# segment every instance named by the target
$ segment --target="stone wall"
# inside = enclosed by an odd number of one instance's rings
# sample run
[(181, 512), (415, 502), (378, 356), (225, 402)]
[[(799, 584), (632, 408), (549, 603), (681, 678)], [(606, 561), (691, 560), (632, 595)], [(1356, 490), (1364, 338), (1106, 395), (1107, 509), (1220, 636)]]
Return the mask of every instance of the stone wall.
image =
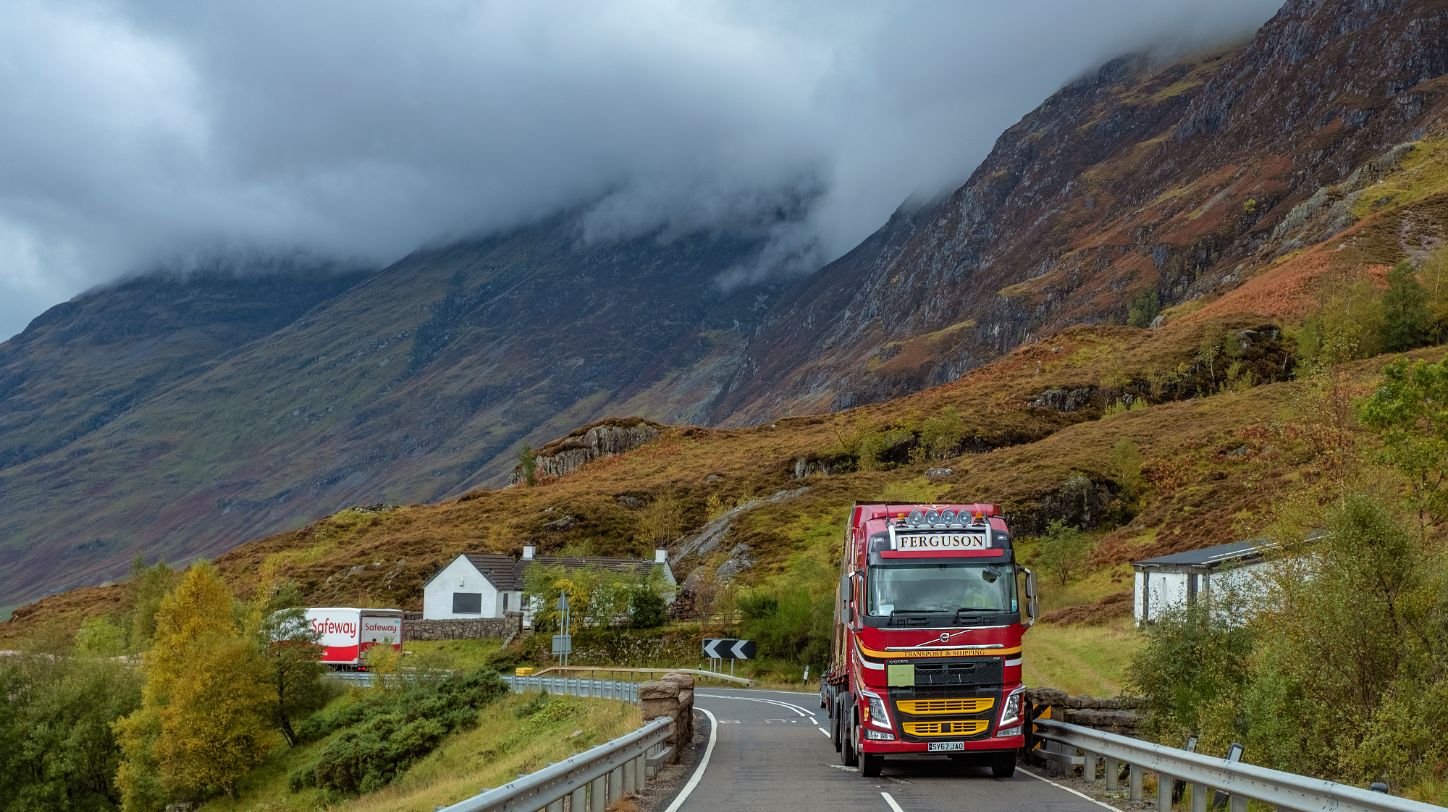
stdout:
[(645, 722), (664, 716), (674, 719), (674, 729), (669, 741), (671, 748), (668, 763), (679, 763), (683, 749), (691, 743), (694, 731), (693, 724), (694, 677), (678, 673), (668, 673), (660, 680), (643, 683), (639, 688), (640, 713)]
[(522, 614), (510, 612), (501, 618), (430, 620), (423, 619), (420, 613), (409, 612), (404, 614), (403, 625), (403, 640), (440, 640), (497, 638), (508, 640), (520, 633), (522, 626)]
[(1032, 688), (1026, 693), (1035, 709), (1050, 705), (1053, 718), (1067, 723), (1138, 738), (1144, 722), (1144, 700), (1130, 697), (1102, 698), (1082, 696), (1071, 696), (1060, 690), (1047, 688)]

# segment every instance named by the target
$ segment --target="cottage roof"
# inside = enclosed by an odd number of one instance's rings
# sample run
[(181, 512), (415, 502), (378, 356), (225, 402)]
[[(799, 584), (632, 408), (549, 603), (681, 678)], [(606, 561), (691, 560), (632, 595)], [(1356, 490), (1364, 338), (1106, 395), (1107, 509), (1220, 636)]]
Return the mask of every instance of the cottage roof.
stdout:
[(499, 591), (520, 591), (523, 587), (523, 582), (520, 562), (510, 555), (504, 554), (476, 553), (465, 553), (465, 558)]
[(1139, 569), (1162, 569), (1211, 570), (1226, 566), (1239, 566), (1261, 560), (1266, 552), (1279, 546), (1276, 542), (1263, 539), (1256, 539), (1229, 543), (1137, 561), (1132, 565)]
[(463, 557), (487, 579), (499, 591), (521, 591), (524, 587), (524, 572), (526, 567), (534, 563), (546, 566), (560, 566), (569, 570), (596, 568), (623, 573), (649, 574), (656, 567), (665, 566), (652, 560), (603, 557), (540, 557), (533, 559), (517, 559), (508, 554), (490, 553), (464, 553)]
[(600, 557), (558, 557), (542, 556), (529, 561), (520, 561), (520, 565), (535, 563), (545, 566), (558, 566), (572, 570), (576, 569), (595, 568), (624, 573), (649, 574), (654, 567), (663, 565), (652, 560)]

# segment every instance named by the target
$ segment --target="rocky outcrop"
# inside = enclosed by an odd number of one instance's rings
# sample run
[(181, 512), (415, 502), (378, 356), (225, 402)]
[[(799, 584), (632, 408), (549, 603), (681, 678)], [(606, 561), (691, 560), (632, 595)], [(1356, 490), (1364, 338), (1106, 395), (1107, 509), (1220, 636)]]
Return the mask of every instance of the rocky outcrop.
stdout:
[[(534, 476), (540, 479), (561, 477), (592, 461), (630, 451), (658, 438), (660, 431), (660, 424), (640, 418), (618, 420), (606, 420), (582, 428), (539, 449), (533, 456)], [(516, 484), (528, 479), (524, 464), (520, 464), (511, 475), (509, 484)]]
[[(735, 520), (742, 514), (763, 504), (776, 504), (793, 498), (807, 491), (806, 486), (796, 489), (777, 492), (766, 498), (747, 501), (730, 509), (720, 516), (709, 522), (699, 532), (681, 539), (671, 546), (673, 551), (669, 558), (671, 566), (677, 569), (680, 563), (691, 558), (700, 558), (710, 555), (724, 543)], [(742, 551), (734, 551), (747, 553), (747, 547)]]

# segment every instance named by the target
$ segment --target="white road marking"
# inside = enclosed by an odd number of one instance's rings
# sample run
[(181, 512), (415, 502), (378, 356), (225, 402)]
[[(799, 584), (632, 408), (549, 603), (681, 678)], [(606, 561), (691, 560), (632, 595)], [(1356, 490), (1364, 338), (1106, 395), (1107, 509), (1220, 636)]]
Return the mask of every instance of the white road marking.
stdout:
[(881, 791), (882, 796), (892, 811), (893, 812), (903, 812), (902, 808), (888, 792)]
[(1116, 812), (1123, 812), (1119, 808), (1111, 806), (1076, 790), (1056, 782), (1050, 780), (1027, 770), (1017, 767), (1017, 771), (1058, 788), (1088, 801), (1101, 807)]
[(822, 728), (817, 728), (825, 737), (829, 738), (830, 736), (829, 732), (826, 731)]
[(680, 793), (667, 808), (664, 812), (676, 812), (684, 803), (699, 783), (708, 765), (717, 740), (717, 719), (709, 710), (702, 708), (697, 708), (709, 718), (711, 724), (709, 741), (699, 764), (691, 777)]
[(855, 772), (856, 768), (842, 765), (838, 764), (829, 764), (830, 767), (843, 771), (852, 773)]
[(743, 697), (706, 694), (701, 693), (695, 695), (704, 698), (732, 699), (746, 701), (760, 702), (787, 708), (799, 716), (812, 718), (809, 712), (797, 705), (776, 700), (750, 697)]

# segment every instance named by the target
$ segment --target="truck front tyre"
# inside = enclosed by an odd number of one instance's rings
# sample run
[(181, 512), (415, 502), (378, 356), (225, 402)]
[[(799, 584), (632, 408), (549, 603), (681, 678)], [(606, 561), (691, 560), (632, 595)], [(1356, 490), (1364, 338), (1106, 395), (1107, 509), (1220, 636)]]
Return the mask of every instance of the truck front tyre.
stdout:
[(1007, 779), (1013, 777), (1016, 767), (1016, 756), (1015, 752), (1008, 752), (997, 756), (993, 758), (990, 766), (994, 778), (1001, 779)]
[(862, 777), (878, 777), (882, 769), (884, 758), (882, 755), (871, 754), (862, 752), (857, 755), (859, 772)]
[(847, 723), (843, 718), (840, 722), (841, 730), (841, 762), (844, 766), (853, 767), (857, 765), (858, 754), (855, 747), (856, 731), (854, 725)]

